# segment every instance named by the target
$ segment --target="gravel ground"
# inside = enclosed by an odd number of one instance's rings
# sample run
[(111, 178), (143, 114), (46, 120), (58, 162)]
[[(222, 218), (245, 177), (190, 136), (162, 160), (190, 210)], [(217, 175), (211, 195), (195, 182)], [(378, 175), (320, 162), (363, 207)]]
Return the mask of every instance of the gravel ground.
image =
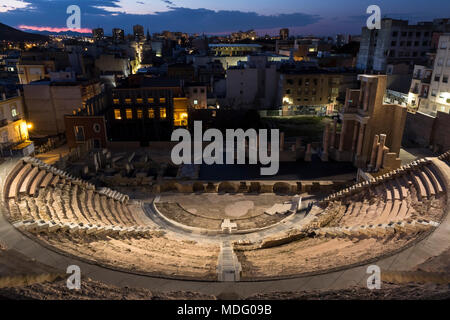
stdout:
[(450, 285), (424, 284), (426, 285), (417, 284), (397, 285), (395, 284), (383, 283), (381, 289), (372, 291), (366, 288), (360, 287), (355, 287), (341, 290), (325, 291), (297, 292), (288, 292), (264, 294), (260, 294), (245, 298), (251, 300), (300, 300), (450, 300)]
[(196, 300), (215, 300), (214, 296), (205, 295), (197, 293), (187, 292), (155, 293), (145, 289), (138, 289), (126, 287), (122, 288), (111, 286), (98, 282), (87, 279), (82, 281), (82, 285), (80, 290), (71, 290), (67, 289), (65, 281), (61, 281), (50, 283), (37, 284), (24, 287), (0, 289), (0, 299), (27, 300), (177, 300), (181, 299)]

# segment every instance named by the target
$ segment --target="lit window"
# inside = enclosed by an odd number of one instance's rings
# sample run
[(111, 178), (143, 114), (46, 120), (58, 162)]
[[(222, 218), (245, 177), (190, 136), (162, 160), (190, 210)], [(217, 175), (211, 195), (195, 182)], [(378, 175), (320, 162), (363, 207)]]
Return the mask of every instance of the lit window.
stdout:
[(143, 117), (143, 110), (142, 109), (138, 109), (137, 112), (137, 117), (138, 119), (142, 119)]
[(166, 108), (160, 108), (160, 117), (161, 119), (165, 119), (167, 116), (166, 112)]
[(126, 105), (127, 104), (131, 104), (132, 103), (132, 99), (128, 98), (126, 99), (125, 100)]
[(119, 99), (113, 99), (113, 103), (116, 105), (118, 105), (120, 103)]
[(160, 103), (166, 103), (166, 98), (160, 98), (159, 101), (160, 99)]
[(198, 100), (194, 100), (194, 105), (198, 105)]
[(138, 98), (137, 100), (136, 98), (136, 101), (138, 104), (142, 104), (143, 103), (143, 99), (142, 98)]
[(132, 109), (126, 109), (126, 119), (131, 120), (129, 119), (133, 119), (133, 116)]
[(16, 117), (17, 115), (17, 111), (14, 107), (11, 111), (11, 113), (12, 117)]
[(154, 98), (148, 98), (148, 103), (154, 103)]
[(114, 112), (114, 116), (115, 120), (120, 120), (122, 119), (121, 114), (121, 110), (119, 109), (115, 109)]
[(75, 138), (77, 142), (83, 142), (85, 141), (84, 128), (83, 126), (75, 126), (74, 128), (75, 134)]
[(148, 114), (150, 119), (154, 119), (155, 117), (155, 113), (154, 109), (150, 109), (152, 108), (148, 109)]

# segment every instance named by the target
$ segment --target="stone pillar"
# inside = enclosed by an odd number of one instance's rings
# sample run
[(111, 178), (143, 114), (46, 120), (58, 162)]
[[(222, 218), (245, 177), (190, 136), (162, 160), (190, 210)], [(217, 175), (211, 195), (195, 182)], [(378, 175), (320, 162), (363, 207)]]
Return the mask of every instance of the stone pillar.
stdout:
[(280, 144), (279, 142), (280, 151), (283, 151), (284, 149), (285, 138), (285, 134), (284, 132), (280, 132)]
[(379, 144), (379, 135), (375, 135), (372, 151), (370, 160), (369, 169), (374, 169), (376, 164), (377, 155)]
[(337, 130), (337, 119), (334, 119), (332, 130), (330, 146), (333, 149), (335, 149), (336, 138)]
[(343, 121), (341, 130), (339, 146), (339, 151), (342, 152), (344, 148), (345, 136), (345, 132), (347, 124), (347, 121)]
[(325, 128), (323, 139), (323, 151), (321, 156), (321, 160), (325, 162), (329, 161), (328, 160), (328, 156), (329, 140), (329, 126), (328, 124)]
[(363, 103), (363, 99), (365, 91), (366, 83), (367, 82), (362, 81), (361, 84), (359, 99), (358, 104), (358, 108), (360, 108)]
[(301, 148), (302, 146), (302, 141), (301, 137), (297, 137), (296, 139), (296, 143), (295, 147), (297, 150)]
[(361, 156), (363, 143), (364, 135), (365, 124), (361, 124), (360, 127), (358, 138), (357, 152), (357, 156)]
[(365, 111), (367, 111), (368, 110), (369, 98), (371, 86), (370, 82), (369, 84), (368, 82), (365, 88), (364, 96), (363, 109)]
[(312, 161), (312, 157), (311, 144), (309, 144), (307, 145), (307, 149), (306, 151), (304, 160), (307, 162), (311, 162)]
[(378, 171), (381, 167), (383, 163), (383, 159), (384, 151), (386, 140), (386, 134), (381, 134), (380, 137), (380, 142), (379, 142), (377, 158), (375, 170)]
[(352, 151), (354, 152), (356, 151), (356, 147), (358, 135), (358, 131), (360, 124), (359, 122), (355, 122), (353, 135), (352, 144)]

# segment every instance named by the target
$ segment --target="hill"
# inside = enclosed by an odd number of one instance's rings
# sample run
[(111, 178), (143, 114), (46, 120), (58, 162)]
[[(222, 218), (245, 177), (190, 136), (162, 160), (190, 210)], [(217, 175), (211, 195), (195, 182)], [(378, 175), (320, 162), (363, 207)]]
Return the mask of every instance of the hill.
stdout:
[(42, 35), (24, 32), (11, 27), (4, 24), (0, 23), (0, 41), (47, 41), (49, 37)]

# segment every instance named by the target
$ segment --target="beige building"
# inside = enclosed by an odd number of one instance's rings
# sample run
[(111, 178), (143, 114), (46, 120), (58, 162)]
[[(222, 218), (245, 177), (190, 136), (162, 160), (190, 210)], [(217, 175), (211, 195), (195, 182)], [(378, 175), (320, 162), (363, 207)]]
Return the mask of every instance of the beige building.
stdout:
[(64, 52), (53, 52), (30, 51), (26, 52), (23, 52), (17, 64), (17, 67), (20, 84), (28, 84), (34, 81), (42, 80), (48, 78), (50, 73), (56, 71), (63, 70), (70, 66), (68, 55)]
[(3, 94), (0, 104), (0, 146), (1, 154), (5, 156), (8, 155), (8, 151), (17, 146), (25, 142), (29, 139), (28, 128), (26, 121), (24, 119), (23, 97), (19, 96), (8, 98)]
[(283, 112), (298, 111), (305, 107), (313, 107), (318, 111), (323, 111), (332, 112), (336, 104), (336, 100), (339, 95), (340, 84), (342, 80), (342, 76), (338, 74), (328, 73), (325, 71), (319, 70), (311, 71), (305, 70), (293, 71), (289, 70), (281, 73), (279, 81), (278, 104), (282, 106)]
[(359, 168), (379, 169), (383, 165), (393, 167), (399, 165), (398, 157), (400, 150), (407, 112), (407, 108), (403, 106), (383, 104), (383, 97), (386, 90), (387, 75), (360, 75), (361, 89), (353, 90), (348, 89), (345, 106), (341, 114), (342, 126), (340, 133), (337, 132), (337, 126), (327, 129), (330, 135), (324, 135), (324, 147), (325, 159), (328, 153), (331, 158), (339, 161), (351, 161)]
[(100, 82), (92, 81), (55, 82), (47, 81), (38, 81), (24, 86), (24, 96), (27, 109), (27, 119), (33, 126), (33, 135), (38, 136), (47, 136), (65, 133), (64, 115), (70, 115), (77, 111), (86, 110), (86, 114), (94, 114), (94, 109), (101, 108), (102, 103), (102, 87)]

